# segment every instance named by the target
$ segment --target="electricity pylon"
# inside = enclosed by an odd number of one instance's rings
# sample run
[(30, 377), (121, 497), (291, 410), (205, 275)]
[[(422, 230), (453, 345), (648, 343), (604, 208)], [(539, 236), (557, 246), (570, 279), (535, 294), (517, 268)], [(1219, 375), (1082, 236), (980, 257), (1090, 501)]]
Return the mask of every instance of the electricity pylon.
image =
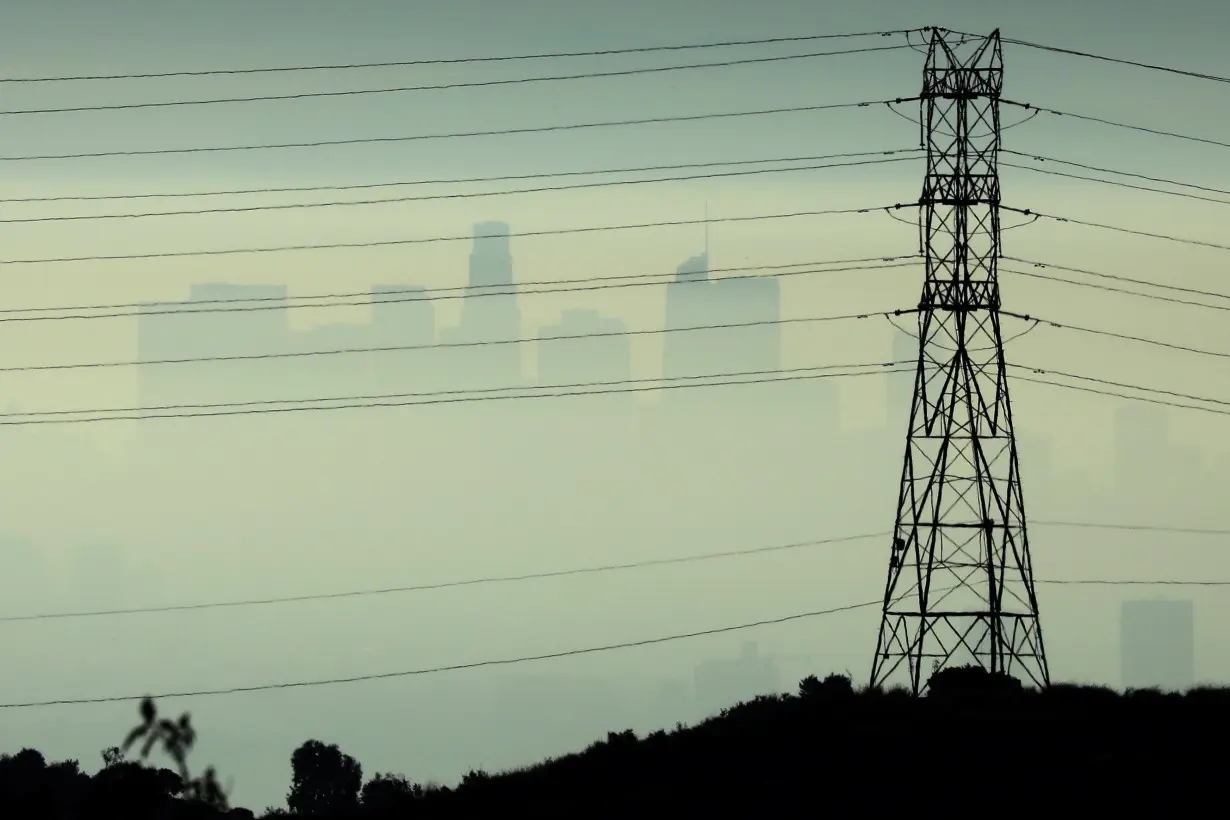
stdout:
[(1031, 561), (1003, 349), (997, 269), (1000, 247), (998, 160), (1003, 63), (999, 32), (971, 41), (968, 36), (932, 29), (920, 101), (928, 170), (919, 204), (921, 238), (925, 244), (926, 278), (918, 308), (918, 361), (881, 622), (871, 677), (872, 686), (884, 686), (905, 675), (915, 696), (926, 689), (930, 675), (947, 666), (972, 664), (993, 672), (1005, 672), (1041, 688), (1049, 683)]

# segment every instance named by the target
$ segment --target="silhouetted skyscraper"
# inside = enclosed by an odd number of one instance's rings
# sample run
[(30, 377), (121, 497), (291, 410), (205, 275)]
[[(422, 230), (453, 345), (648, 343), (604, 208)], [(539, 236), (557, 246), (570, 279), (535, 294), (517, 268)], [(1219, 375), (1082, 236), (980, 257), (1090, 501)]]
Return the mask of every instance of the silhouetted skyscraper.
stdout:
[[(509, 241), (509, 225), (501, 222), (483, 222), (475, 225), (474, 242), (470, 258), (469, 281), (460, 324), (442, 332), (442, 341), (449, 344), (504, 342), (521, 338), (521, 320), (513, 277), (513, 265)], [(518, 342), (452, 348), (442, 357), (449, 370), (450, 381), (462, 388), (477, 388), (518, 386), (522, 383), (521, 346)]]
[(1195, 680), (1194, 657), (1194, 606), (1190, 600), (1158, 600), (1124, 601), (1121, 612), (1121, 667), (1122, 685), (1126, 688), (1156, 688), (1175, 691), (1191, 689)]

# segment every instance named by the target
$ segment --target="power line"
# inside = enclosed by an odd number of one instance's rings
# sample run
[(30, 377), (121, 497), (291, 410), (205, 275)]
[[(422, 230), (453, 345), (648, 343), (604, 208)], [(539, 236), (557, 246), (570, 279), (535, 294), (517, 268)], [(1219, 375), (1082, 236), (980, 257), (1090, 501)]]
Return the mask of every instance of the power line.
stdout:
[(149, 192), (109, 195), (70, 195), (43, 197), (0, 198), (0, 203), (35, 203), (77, 201), (105, 201), (162, 198), (191, 198), (217, 196), (234, 196), (279, 193), (332, 192), (381, 188), (428, 185), (453, 185), (627, 173), (780, 163), (805, 162), (893, 155), (920, 152), (917, 148), (837, 153), (824, 155), (798, 156), (744, 160), (729, 160), (698, 163), (665, 164), (616, 168), (604, 168), (568, 171), (478, 177), (423, 179), (368, 183), (329, 185), (273, 187), (186, 192)]
[(1008, 162), (1000, 161), (1000, 166), (1015, 168), (1052, 176), (1098, 183), (1106, 185), (1141, 191), (1218, 204), (1230, 205), (1228, 200), (1177, 191), (1171, 191), (1114, 180), (1102, 179), (1094, 177), (1049, 169), (1039, 168)]
[[(893, 533), (885, 531), (819, 539), (755, 548), (704, 553), (685, 556), (521, 574), (488, 576), (432, 583), (302, 595), (116, 609), (60, 612), (0, 616), (0, 622), (17, 622), (151, 614), (224, 608), (260, 606), (430, 591), (471, 586), (511, 583), (701, 562), (726, 558), (768, 554), (870, 539), (888, 537)], [(1033, 521), (1031, 526), (1041, 526), (1142, 531), (1227, 536), (1230, 530), (1138, 525), (1128, 525), (1091, 522)], [(1199, 583), (1176, 581), (1047, 581), (1044, 583)], [(1230, 582), (1212, 582), (1218, 585)]]
[[(282, 413), (402, 407), (508, 400), (536, 399), (635, 393), (679, 389), (737, 386), (831, 378), (915, 372), (912, 368), (901, 368), (894, 370), (875, 370), (841, 373), (825, 372), (732, 381), (721, 380), (701, 381), (702, 377), (644, 380), (658, 383), (646, 386), (559, 392), (523, 392), (538, 388), (507, 388), (508, 392), (384, 402), (363, 402), (310, 406), (294, 404), (295, 399), (282, 402), (291, 406), (231, 409), (217, 411), (182, 413), (143, 413), (130, 415), (92, 416), (77, 418), (49, 417), (0, 422), (0, 426), (23, 426), (47, 424), (69, 424), (185, 418), (205, 418)], [(774, 372), (814, 371), (818, 368), (794, 368)], [(715, 374), (707, 378), (717, 378), (725, 374)]]
[(1018, 45), (1047, 52), (1081, 57), (1104, 62), (1129, 66), (1222, 83), (1230, 83), (1230, 77), (1216, 75), (1171, 67), (1122, 58), (1111, 57), (1078, 50), (1046, 45), (1013, 38), (1002, 38), (1002, 43)]
[(1103, 291), (1133, 296), (1150, 300), (1223, 311), (1230, 311), (1230, 305), (1216, 305), (1189, 300), (1144, 293), (1102, 284), (1083, 282), (1057, 276), (1007, 268), (1001, 266), (998, 270), (1020, 276)]
[[(503, 666), (635, 648), (792, 622), (884, 605), (882, 598), (852, 604), (722, 627), (637, 640), (534, 655), (527, 655), (382, 673), (223, 688), (161, 693), (153, 695), (130, 695), (0, 703), (0, 709), (10, 709), (136, 701), (148, 696), (158, 701), (173, 698), (198, 697), (346, 684), (367, 681), (409, 677), (498, 666)], [(1093, 581), (1076, 580), (1071, 583), (1093, 583)], [(941, 594), (952, 590), (944, 589)]]
[(1105, 279), (1119, 281), (1172, 291), (1223, 299), (1230, 299), (1230, 294), (1219, 292), (1184, 287), (1147, 280), (1139, 279), (1080, 268), (1071, 267), (1008, 256), (1004, 256), (1002, 259), (1041, 268), (1048, 268), (1087, 275)]
[(251, 407), (278, 405), (303, 405), (331, 402), (356, 402), (408, 398), (431, 398), (445, 396), (480, 396), (490, 394), (498, 395), (513, 392), (538, 391), (635, 384), (673, 382), (769, 375), (783, 373), (808, 372), (867, 367), (890, 367), (908, 364), (911, 362), (866, 363), (804, 367), (668, 377), (632, 378), (609, 381), (600, 381), (524, 386), (511, 386), (404, 392), (391, 394), (334, 396), (251, 400), (213, 403), (131, 407), (0, 413), (0, 419), (15, 417), (37, 417), (105, 413), (130, 413), (156, 411)]
[(1102, 173), (1105, 173), (1192, 189), (1212, 193), (1230, 196), (1230, 190), (1209, 187), (1170, 179), (1079, 163), (1047, 156), (1025, 153), (1002, 148), (1000, 153), (1012, 155), (1046, 163), (1054, 163)]
[(1050, 585), (1099, 586), (1179, 586), (1190, 587), (1194, 586), (1221, 587), (1230, 586), (1230, 580), (1161, 579), (1073, 579), (1053, 580), (1050, 579), (1038, 582)]
[(490, 191), (441, 193), (378, 198), (374, 199), (333, 201), (309, 203), (286, 203), (130, 213), (94, 214), (0, 219), (0, 223), (34, 223), (128, 219), (307, 209), (355, 206), (365, 206), (427, 201), (481, 198), (532, 193), (550, 192), (711, 179), (730, 178), (896, 163), (916, 159), (908, 157), (886, 157), (857, 161), (788, 167), (716, 172), (637, 179), (596, 181), (570, 184)]
[(1065, 383), (1018, 375), (1014, 380), (1044, 385), (1093, 394), (1130, 400), (1148, 404), (1194, 410), (1220, 415), (1230, 415), (1229, 411), (1197, 405), (1121, 393), (1090, 387)]
[(405, 135), (381, 137), (368, 137), (288, 143), (270, 143), (224, 146), (203, 146), (179, 148), (148, 149), (37, 155), (0, 156), (0, 162), (38, 161), (128, 156), (142, 156), (326, 147), (494, 136), (544, 133), (599, 128), (633, 126), (664, 123), (702, 121), (806, 112), (826, 111), (904, 103), (917, 98), (900, 98), (893, 100), (886, 100), (785, 107), (757, 110), (669, 116), (476, 131)]
[[(1, 260), (0, 264), (9, 265), (68, 263), (91, 261), (110, 261), (165, 258), (176, 258), (318, 250), (345, 249), (400, 246), (440, 242), (463, 241), (494, 237), (474, 235), (456, 235), (419, 238), (358, 242), (292, 245), (268, 247), (233, 248), (192, 251), (179, 251), (138, 254), (105, 255), (35, 259), (21, 259)], [(862, 214), (877, 210), (884, 210), (884, 206), (820, 210), (733, 217), (713, 217), (702, 219), (679, 220), (530, 231), (502, 234), (498, 237), (518, 238), (575, 234), (716, 223), (748, 222), (802, 217)]]
[(1220, 147), (1230, 148), (1230, 143), (1207, 138), (1160, 130), (1087, 115), (1047, 108), (1001, 98), (1001, 104), (1012, 105), (1028, 111), (1035, 111), (1061, 117), (1066, 117), (1149, 134)]
[(166, 359), (136, 360), (0, 367), (0, 372), (16, 372), (181, 364), (213, 362), (246, 361), (340, 355), (494, 346), (564, 341), (579, 339), (637, 336), (747, 328), (765, 326), (852, 320), (882, 315), (899, 315), (915, 311), (900, 308), (894, 311), (793, 318), (679, 327), (672, 327), (543, 336), (513, 339), (501, 339), (370, 347), (343, 348), (309, 351), (289, 351)]
[(519, 61), (666, 52), (757, 45), (764, 45), (883, 36), (907, 35), (921, 29), (791, 36), (765, 38), (583, 51), (534, 53), (509, 56), (486, 56), (381, 62), (302, 65), (241, 69), (222, 69), (98, 75), (57, 76), (25, 78), (7, 78), (0, 81), (6, 84), (21, 84), (84, 81), (93, 81), (258, 74), (269, 73), (344, 70)]
[(1030, 526), (1037, 525), (1070, 528), (1093, 529), (1169, 533), (1226, 536), (1230, 536), (1230, 529), (1200, 528), (1173, 526), (1133, 524), (1087, 522), (1061, 521), (1030, 521)]
[[(627, 642), (603, 645), (536, 655), (528, 655), (444, 666), (428, 667), (395, 672), (237, 687), (158, 694), (148, 696), (159, 700), (178, 697), (194, 697), (351, 683), (372, 680), (409, 677), (446, 672), (540, 661), (660, 644), (699, 637), (715, 635), (829, 615), (875, 606), (883, 605), (882, 599), (859, 603), (736, 625)], [(54, 700), (19, 703), (0, 703), (0, 709), (30, 708), (44, 706), (121, 702), (142, 699), (143, 695), (126, 695), (120, 696)]]
[[(462, 286), (407, 291), (404, 297), (385, 292), (375, 301), (371, 291), (299, 296), (255, 297), (164, 302), (127, 303), (28, 308), (0, 308), (0, 322), (54, 321), (156, 316), (161, 315), (171, 316), (312, 308), (385, 305), (429, 300), (433, 301), (508, 296), (509, 286)], [(714, 280), (676, 279), (676, 273), (656, 273), (584, 277), (561, 280), (534, 280), (516, 283), (515, 297), (547, 294), (581, 292), (665, 285), (690, 285)], [(912, 267), (918, 263), (896, 261), (916, 258), (915, 254), (894, 257), (871, 257), (847, 260), (817, 261), (770, 265), (709, 268), (707, 272), (766, 271), (771, 272), (727, 278), (738, 279), (776, 279), (808, 275), (870, 271)], [(126, 312), (66, 314), (65, 311), (122, 311)], [(845, 267), (815, 267), (792, 270), (807, 265), (850, 265)], [(5, 315), (53, 312), (60, 315)], [(196, 307), (210, 305), (240, 305), (244, 306), (212, 307)], [(319, 300), (303, 303), (289, 300)]]
[(837, 544), (882, 537), (887, 538), (891, 533), (877, 532), (805, 541), (765, 547), (698, 554), (686, 556), (531, 573), (478, 577), (461, 580), (393, 587), (373, 588), (341, 592), (164, 606), (7, 616), (0, 616), (0, 622), (10, 622), (144, 614), (268, 605), (417, 592), (471, 586), (510, 583), (691, 563), (719, 559), (797, 550), (809, 547)]
[(1076, 380), (1126, 389), (1130, 389), (1172, 397), (1225, 406), (1230, 406), (1230, 400), (1226, 400), (1206, 397), (1157, 388), (1148, 387), (1065, 372), (1016, 364), (1008, 364), (1008, 367), (1030, 371), (1039, 375), (1059, 376)]
[(835, 51), (736, 59), (712, 62), (542, 76), (454, 82), (428, 85), (386, 87), (188, 100), (177, 100), (48, 108), (16, 109), (0, 112), (5, 116), (57, 114), (229, 104), (363, 96), (370, 95), (479, 88), (654, 74), (688, 70), (696, 70), (757, 64), (764, 64), (830, 56), (843, 56), (866, 53), (894, 51), (912, 48), (910, 43), (896, 45), (858, 48)]
[(1230, 246), (1206, 241), (1185, 238), (1135, 229), (1131, 229), (1122, 227), (1047, 214), (1027, 209), (1020, 209), (1001, 205), (1002, 209), (1037, 218), (1048, 219), (1058, 222), (1096, 228), (1126, 234), (1169, 241), (1182, 244), (1230, 251)]
[(1124, 334), (1077, 325), (1063, 323), (1039, 317), (1002, 310), (1001, 314), (1026, 321), (1043, 323), (1052, 327), (1146, 344), (1172, 350), (1222, 358), (1230, 358), (1230, 352), (1216, 351), (1170, 343), (1130, 334)]

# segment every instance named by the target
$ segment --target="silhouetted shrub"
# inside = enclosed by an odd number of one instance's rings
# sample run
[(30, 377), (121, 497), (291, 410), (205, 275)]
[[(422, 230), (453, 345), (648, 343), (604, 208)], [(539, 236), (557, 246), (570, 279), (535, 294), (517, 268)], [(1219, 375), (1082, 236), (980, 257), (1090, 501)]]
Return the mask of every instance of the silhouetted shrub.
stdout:
[(856, 693), (850, 675), (831, 674), (821, 680), (814, 675), (809, 675), (801, 680), (798, 687), (798, 696), (805, 699), (824, 698), (830, 699), (852, 697)]
[(928, 696), (938, 699), (978, 699), (1019, 695), (1023, 690), (1021, 682), (1006, 673), (998, 672), (992, 673), (979, 666), (966, 665), (943, 668), (932, 675), (927, 684)]

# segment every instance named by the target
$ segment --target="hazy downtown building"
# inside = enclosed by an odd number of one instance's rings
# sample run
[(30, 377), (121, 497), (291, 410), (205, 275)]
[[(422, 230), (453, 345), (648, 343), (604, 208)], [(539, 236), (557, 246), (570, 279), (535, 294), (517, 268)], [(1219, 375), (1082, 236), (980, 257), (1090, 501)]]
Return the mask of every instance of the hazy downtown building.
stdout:
[(754, 642), (745, 642), (738, 658), (709, 660), (697, 666), (694, 673), (695, 699), (701, 717), (715, 714), (721, 710), (759, 695), (778, 693), (781, 689), (781, 680), (779, 671), (773, 659), (759, 654), (758, 645)]
[(404, 347), (418, 348), (413, 350), (384, 351), (372, 353), (371, 366), (373, 379), (379, 392), (415, 391), (436, 389), (443, 380), (431, 347), (436, 343), (436, 317), (434, 303), (425, 287), (409, 285), (377, 285), (372, 288), (371, 296), (372, 308), (370, 332), (370, 345), (375, 348)]
[[(294, 332), (289, 328), (287, 287), (208, 283), (192, 285), (188, 300), (143, 305), (138, 320), (139, 393), (142, 406), (149, 408), (178, 404), (335, 397), (415, 390), (427, 379), (432, 351), (343, 352), (402, 346), (430, 347), (435, 342), (435, 309), (423, 288), (410, 285), (373, 286), (371, 322), (325, 324)], [(158, 365), (164, 360), (263, 355), (272, 353), (276, 358)], [(278, 354), (324, 354), (287, 357)]]
[(1120, 626), (1121, 683), (1124, 688), (1157, 688), (1167, 690), (1188, 690), (1195, 683), (1194, 637), (1194, 605), (1190, 600), (1128, 600), (1122, 604)]
[[(780, 321), (780, 285), (776, 279), (765, 277), (726, 277), (710, 279), (707, 253), (687, 260), (677, 268), (675, 279), (667, 284), (665, 325), (667, 330), (663, 343), (663, 374), (668, 379), (731, 373), (778, 370), (781, 361)], [(756, 326), (686, 331), (680, 329), (763, 322)]]
[(628, 381), (631, 370), (630, 343), (624, 322), (591, 309), (571, 309), (563, 312), (559, 322), (542, 328), (539, 334), (541, 339), (562, 338), (558, 341), (537, 341), (537, 382), (541, 385)]
[[(287, 287), (208, 283), (192, 285), (187, 301), (146, 304), (139, 309), (138, 322), (139, 397), (143, 407), (157, 407), (172, 404), (242, 401), (274, 396), (285, 370), (278, 370), (278, 360), (176, 364), (156, 364), (167, 359), (217, 357), (286, 352), (289, 340), (286, 309)], [(261, 308), (256, 310), (225, 310), (230, 307)]]
[(1154, 485), (1157, 471), (1170, 461), (1168, 442), (1168, 415), (1164, 408), (1136, 403), (1117, 408), (1114, 418), (1114, 485), (1116, 492), (1122, 496), (1135, 497), (1149, 493)]
[(449, 385), (464, 389), (523, 386), (521, 355), (521, 319), (513, 276), (513, 260), (510, 249), (509, 226), (502, 222), (482, 222), (475, 225), (472, 250), (469, 259), (469, 277), (460, 323), (441, 332), (441, 343), (456, 346), (441, 352), (440, 361), (446, 370)]

